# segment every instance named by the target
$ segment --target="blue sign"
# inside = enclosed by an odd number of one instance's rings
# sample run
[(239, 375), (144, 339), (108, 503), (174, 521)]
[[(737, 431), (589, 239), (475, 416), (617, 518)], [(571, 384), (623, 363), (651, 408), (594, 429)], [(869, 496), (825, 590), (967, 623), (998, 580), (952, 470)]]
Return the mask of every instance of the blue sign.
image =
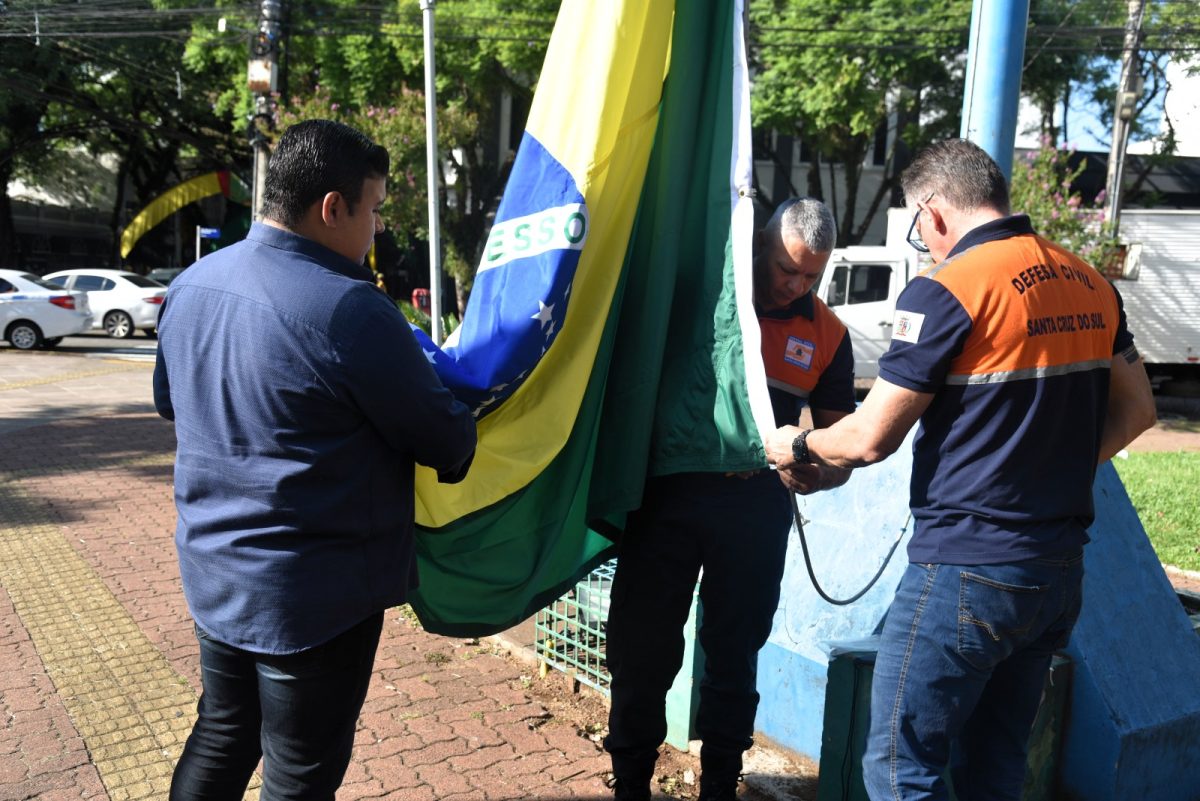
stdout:
[(221, 234), (220, 229), (216, 228), (198, 227), (197, 231), (199, 238), (206, 239), (219, 239)]

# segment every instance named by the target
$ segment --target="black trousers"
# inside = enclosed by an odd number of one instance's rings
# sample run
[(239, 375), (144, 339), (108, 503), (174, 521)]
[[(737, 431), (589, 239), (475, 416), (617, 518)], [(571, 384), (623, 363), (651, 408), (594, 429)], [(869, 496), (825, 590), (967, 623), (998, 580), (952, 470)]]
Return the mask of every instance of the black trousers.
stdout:
[(607, 664), (612, 677), (609, 734), (605, 742), (618, 774), (628, 765), (633, 773), (652, 763), (666, 734), (665, 696), (681, 666), (684, 647), (683, 628), (701, 567), (700, 597), (703, 609), (699, 637), (705, 656), (697, 723), (705, 760), (738, 757), (751, 745), (758, 694), (756, 690), (757, 654), (769, 636), (778, 601), (792, 514), (789, 494), (773, 471), (763, 470), (746, 479), (714, 473), (679, 474), (651, 480), (641, 509), (631, 516), (618, 556), (606, 632)]
[(253, 653), (219, 642), (197, 627), (203, 690), (198, 706), (198, 717), (174, 772), (170, 793), (170, 801), (240, 801), (259, 759), (263, 759), (261, 801), (332, 801), (350, 762), (356, 725), (368, 688), (384, 618), (380, 611), (326, 643), (295, 654), (276, 656)]

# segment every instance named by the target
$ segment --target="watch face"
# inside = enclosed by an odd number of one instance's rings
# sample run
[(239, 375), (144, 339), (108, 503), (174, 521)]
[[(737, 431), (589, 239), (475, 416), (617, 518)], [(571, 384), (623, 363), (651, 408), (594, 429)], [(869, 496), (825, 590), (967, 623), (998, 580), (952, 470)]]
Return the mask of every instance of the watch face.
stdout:
[(797, 462), (808, 464), (811, 461), (806, 442), (807, 436), (810, 430), (803, 430), (793, 441), (792, 445), (793, 455)]

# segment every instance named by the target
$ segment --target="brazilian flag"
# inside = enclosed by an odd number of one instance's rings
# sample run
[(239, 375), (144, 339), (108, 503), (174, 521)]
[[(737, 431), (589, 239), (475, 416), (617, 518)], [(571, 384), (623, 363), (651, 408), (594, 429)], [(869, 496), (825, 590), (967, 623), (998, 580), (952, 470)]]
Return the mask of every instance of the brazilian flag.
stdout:
[(612, 553), (628, 512), (639, 506), (647, 477), (687, 471), (742, 471), (766, 465), (761, 433), (773, 429), (752, 298), (751, 247), (753, 220), (748, 86), (741, 0), (672, 3), (668, 0), (563, 0), (525, 132), (478, 270), (469, 306), (456, 338), (440, 350), (426, 339), (422, 345), (444, 382), (475, 411), (481, 440), (469, 477), (459, 485), (439, 485), (432, 471), (418, 471), (417, 496), (419, 586), (410, 601), (426, 630), (470, 637), (494, 633), (531, 616)]

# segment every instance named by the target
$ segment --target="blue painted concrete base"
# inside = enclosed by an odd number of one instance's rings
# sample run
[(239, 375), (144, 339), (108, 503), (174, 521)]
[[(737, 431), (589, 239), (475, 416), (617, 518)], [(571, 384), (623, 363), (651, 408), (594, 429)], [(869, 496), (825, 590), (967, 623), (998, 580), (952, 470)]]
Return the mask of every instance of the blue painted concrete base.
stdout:
[(1089, 801), (1197, 801), (1200, 797), (1200, 642), (1155, 555), (1115, 470), (1106, 464), (1100, 469), (1094, 489), (1096, 522), (1090, 530), (1092, 541), (1085, 550), (1085, 603), (1068, 651), (1075, 665), (1069, 724), (1064, 742), (1063, 782), (1066, 792)]

